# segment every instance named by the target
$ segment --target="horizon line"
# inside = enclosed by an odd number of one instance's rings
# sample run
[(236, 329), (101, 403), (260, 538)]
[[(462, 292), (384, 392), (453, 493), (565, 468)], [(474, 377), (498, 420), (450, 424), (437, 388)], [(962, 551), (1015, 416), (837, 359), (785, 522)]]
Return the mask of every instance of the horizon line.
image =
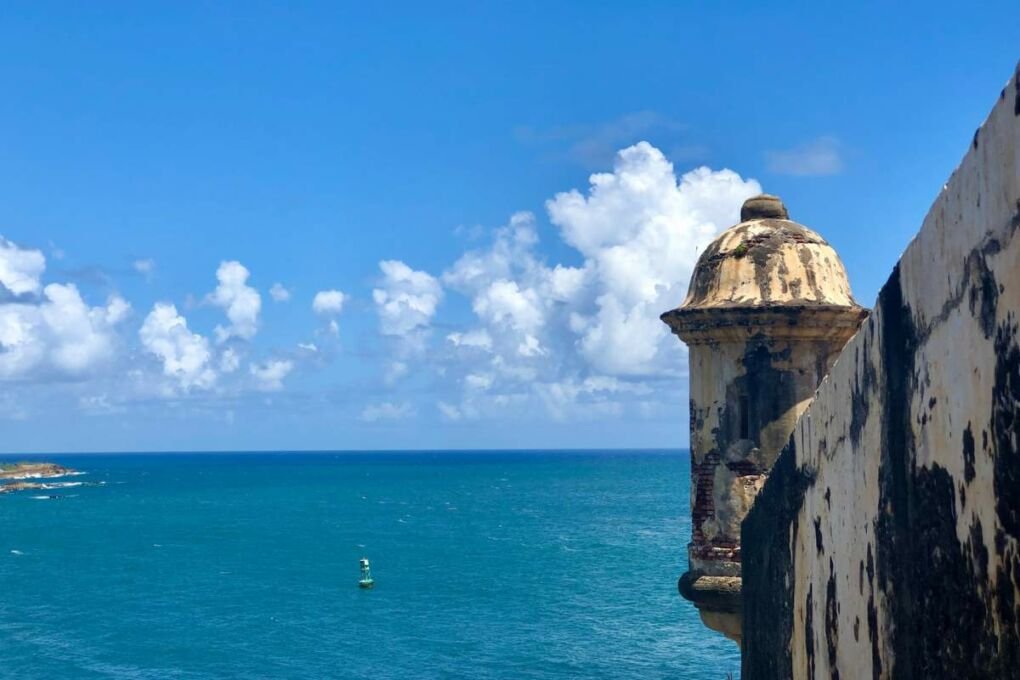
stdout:
[(689, 447), (607, 447), (603, 448), (581, 447), (561, 447), (559, 448), (462, 448), (440, 449), (430, 448), (410, 449), (253, 449), (161, 450), (69, 451), (23, 452), (0, 452), (0, 457), (35, 456), (92, 455), (216, 455), (237, 454), (241, 455), (274, 454), (377, 454), (412, 453), (417, 454), (440, 453), (538, 453), (546, 452), (561, 453), (586, 453), (667, 452), (689, 452)]

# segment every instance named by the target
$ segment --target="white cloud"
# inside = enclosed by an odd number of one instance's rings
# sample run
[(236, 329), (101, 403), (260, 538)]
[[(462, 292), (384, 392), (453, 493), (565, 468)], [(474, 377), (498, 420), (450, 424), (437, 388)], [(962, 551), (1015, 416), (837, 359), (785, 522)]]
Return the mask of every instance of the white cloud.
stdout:
[(74, 285), (49, 284), (43, 289), (46, 300), (40, 307), (42, 319), (53, 341), (51, 348), (53, 364), (68, 374), (81, 374), (91, 369), (98, 363), (109, 359), (113, 352), (113, 338), (110, 330), (127, 316), (130, 309), (128, 303), (118, 296), (111, 297), (106, 307), (88, 308)]
[(521, 289), (516, 281), (502, 279), (492, 283), (477, 295), (473, 303), (473, 309), (478, 316), (489, 324), (497, 326), (505, 325), (524, 333), (530, 333), (538, 330), (544, 324), (544, 314), (541, 301), (536, 290), (531, 288)]
[(256, 380), (257, 388), (263, 391), (278, 391), (283, 389), (283, 381), (290, 373), (293, 369), (294, 365), (292, 361), (285, 359), (275, 359), (269, 360), (262, 364), (252, 364), (250, 367), (250, 373)]
[(484, 391), (489, 389), (492, 385), (494, 380), (492, 375), (486, 374), (473, 373), (466, 376), (465, 380), (465, 384), (470, 390)]
[(615, 398), (620, 394), (645, 395), (652, 391), (644, 384), (621, 380), (614, 377), (595, 375), (582, 380), (568, 379), (556, 382), (534, 384), (535, 391), (544, 403), (548, 411), (555, 419), (564, 420), (570, 418), (589, 418), (604, 415), (618, 415), (622, 410), (622, 403)]
[(683, 369), (683, 349), (658, 316), (682, 302), (698, 255), (721, 230), (737, 222), (742, 201), (761, 191), (760, 185), (729, 170), (694, 169), (678, 178), (671, 164), (657, 148), (643, 142), (618, 152), (613, 172), (592, 174), (589, 188), (559, 193), (546, 203), (551, 224), (576, 255), (573, 262), (546, 263), (539, 254), (535, 216), (525, 212), (514, 214), (508, 225), (496, 231), (490, 247), (465, 252), (442, 276), (445, 286), (468, 297), (478, 326), (448, 333), (437, 375), (463, 386), (460, 403), (445, 399), (439, 411), (446, 420), (507, 416), (513, 408), (523, 417), (534, 417), (534, 403), (555, 417), (587, 417), (591, 414), (613, 415), (629, 403), (637, 407), (639, 393), (650, 376), (678, 378)]
[(340, 314), (347, 300), (347, 297), (342, 291), (335, 290), (326, 290), (317, 292), (313, 299), (312, 308), (315, 313), (325, 316), (334, 316)]
[(454, 332), (447, 335), (447, 340), (455, 346), (459, 347), (476, 348), (487, 351), (491, 351), (493, 344), (492, 338), (486, 329), (478, 329), (464, 333), (458, 332)]
[(596, 372), (620, 375), (640, 375), (676, 370), (677, 358), (664, 359), (679, 347), (658, 318), (662, 312), (681, 303), (698, 254), (721, 229), (738, 221), (739, 208), (745, 198), (760, 192), (761, 187), (755, 180), (745, 180), (730, 170), (713, 171), (704, 167), (688, 172), (677, 181), (672, 164), (656, 149), (643, 141), (619, 152), (613, 173), (592, 174), (587, 196), (576, 190), (558, 194), (546, 204), (552, 223), (560, 228), (564, 240), (584, 256), (591, 278), (596, 310), (578, 310), (571, 324), (579, 336), (579, 349)]
[(115, 354), (116, 337), (115, 328), (128, 314), (130, 307), (120, 296), (112, 295), (105, 306), (88, 307), (74, 284), (49, 284), (43, 290), (43, 298), (39, 304), (13, 303), (0, 305), (0, 379), (11, 379), (50, 375), (57, 377), (79, 377), (90, 373), (111, 360)]
[(383, 335), (396, 336), (405, 336), (428, 327), (443, 296), (442, 288), (438, 280), (424, 271), (413, 270), (403, 262), (396, 260), (388, 260), (378, 263), (383, 275), (381, 286), (373, 290), (373, 297), (380, 320), (380, 328)]
[(230, 323), (227, 327), (217, 326), (215, 330), (218, 342), (222, 343), (232, 337), (248, 340), (254, 337), (258, 329), (258, 318), (261, 308), (261, 298), (257, 290), (246, 284), (251, 272), (239, 262), (235, 261), (223, 261), (216, 271), (218, 286), (207, 298), (211, 303), (223, 308)]
[(241, 359), (240, 353), (234, 347), (228, 347), (221, 353), (219, 363), (219, 369), (221, 373), (232, 373), (240, 367)]
[(156, 264), (154, 259), (150, 258), (145, 258), (143, 259), (138, 259), (132, 262), (132, 268), (138, 273), (144, 276), (149, 277), (155, 270)]
[(130, 305), (118, 295), (111, 295), (104, 306), (89, 307), (75, 285), (53, 283), (43, 287), (41, 277), (45, 270), (46, 259), (40, 251), (22, 248), (0, 236), (0, 380), (82, 379), (114, 360), (118, 342), (116, 326), (124, 320), (130, 311)]
[(156, 302), (139, 331), (139, 337), (145, 350), (161, 360), (164, 375), (175, 380), (180, 388), (187, 390), (194, 388), (205, 389), (212, 387), (216, 380), (216, 373), (210, 366), (212, 355), (207, 338), (188, 330), (186, 319), (180, 315), (173, 304)]
[(276, 302), (288, 302), (291, 298), (291, 291), (277, 281), (271, 287), (269, 291), (270, 297)]
[(765, 154), (768, 168), (772, 173), (797, 176), (823, 176), (839, 174), (843, 170), (842, 145), (836, 137), (824, 136), (791, 149), (767, 151)]
[(0, 236), (0, 285), (16, 297), (27, 294), (37, 294), (41, 289), (41, 277), (45, 267), (45, 258), (41, 251), (21, 248)]
[(369, 422), (375, 422), (387, 420), (401, 420), (413, 417), (416, 413), (413, 407), (407, 403), (401, 403), (383, 402), (383, 403), (366, 406), (362, 411), (359, 417), (362, 421)]

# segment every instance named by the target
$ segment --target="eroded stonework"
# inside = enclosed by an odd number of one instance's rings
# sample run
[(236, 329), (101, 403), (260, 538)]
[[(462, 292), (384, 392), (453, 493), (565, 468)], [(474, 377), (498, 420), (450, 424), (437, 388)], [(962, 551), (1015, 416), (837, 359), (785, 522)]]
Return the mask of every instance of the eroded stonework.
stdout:
[(1020, 344), (1020, 81), (1014, 76), (883, 288), (873, 314), (841, 354), (798, 424), (742, 526), (744, 678), (857, 678), (1018, 677), (1020, 670)]
[(867, 313), (852, 298), (844, 267), (831, 247), (818, 234), (788, 219), (786, 208), (777, 197), (763, 195), (747, 200), (741, 212), (742, 222), (721, 234), (701, 255), (684, 304), (662, 317), (689, 347), (692, 475), (692, 540), (688, 548), (689, 570), (679, 581), (680, 593), (697, 605), (706, 624), (740, 642), (741, 525), (778, 454), (832, 362)]

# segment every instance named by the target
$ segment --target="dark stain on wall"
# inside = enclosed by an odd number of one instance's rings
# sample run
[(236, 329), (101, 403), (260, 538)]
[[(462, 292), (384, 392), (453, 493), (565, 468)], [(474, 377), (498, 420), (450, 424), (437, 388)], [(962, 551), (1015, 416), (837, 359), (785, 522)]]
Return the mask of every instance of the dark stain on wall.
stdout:
[(813, 680), (815, 676), (815, 660), (813, 614), (814, 609), (813, 602), (813, 585), (809, 585), (805, 603), (805, 655), (807, 660), (808, 670), (808, 679)]
[(1020, 631), (1017, 612), (1016, 589), (1020, 584), (1020, 554), (1017, 549), (1020, 536), (1020, 451), (1016, 450), (1020, 442), (1020, 347), (1017, 343), (1018, 327), (1011, 313), (997, 330), (995, 341), (996, 362), (990, 423), (991, 440), (994, 451), (993, 486), (996, 498), (996, 512), (1000, 526), (995, 535), (995, 546), (1001, 562), (996, 574), (995, 608), (1002, 627), (1010, 634), (999, 643), (1015, 669), (1020, 660)]
[(971, 281), (971, 287), (969, 293), (969, 307), (971, 314), (978, 319), (986, 338), (991, 338), (995, 331), (996, 319), (996, 310), (999, 292), (997, 282), (987, 263), (987, 258), (999, 252), (1001, 247), (998, 241), (991, 238), (980, 250), (976, 249), (969, 255), (964, 268), (964, 281)]
[(965, 479), (968, 484), (973, 481), (975, 474), (975, 442), (972, 431), (971, 423), (969, 421), (963, 435), (963, 446), (962, 451), (964, 463), (964, 473)]
[(1014, 116), (1020, 116), (1020, 66), (1018, 66), (1017, 70), (1014, 76), (1015, 90), (1016, 90), (1014, 106)]
[[(997, 361), (988, 429), (982, 428), (982, 448), (993, 456), (997, 519), (994, 566), (980, 521), (973, 519), (965, 542), (957, 537), (956, 480), (938, 463), (916, 467), (916, 444), (910, 420), (911, 398), (922, 394), (930, 376), (918, 365), (917, 350), (932, 330), (915, 328), (913, 311), (904, 300), (898, 265), (880, 293), (878, 321), (869, 320), (869, 340), (878, 343), (879, 359), (875, 362), (866, 351), (856, 355), (858, 383), (853, 386), (852, 438), (858, 439), (869, 420), (877, 418), (881, 442), (879, 454), (879, 511), (874, 524), (874, 545), (868, 544), (866, 561), (859, 563), (858, 592), (867, 596), (866, 629), (872, 652), (872, 676), (879, 679), (885, 671), (893, 678), (972, 677), (1017, 677), (1020, 673), (1020, 613), (1014, 588), (1020, 584), (1020, 426), (1020, 348), (1017, 344), (1018, 323), (1012, 318), (993, 326)], [(796, 467), (795, 443), (792, 437), (743, 525), (744, 569), (744, 678), (792, 678), (789, 643), (793, 633), (793, 574), (789, 535), (798, 536), (797, 520), (805, 491), (813, 485), (814, 473)], [(966, 258), (968, 294), (958, 296), (986, 334), (998, 311), (999, 288), (984, 259), (1000, 250), (987, 244)], [(824, 613), (825, 650), (834, 669), (838, 647), (838, 579), (831, 558)], [(970, 422), (961, 436), (965, 483), (976, 480), (976, 423)], [(809, 673), (816, 667), (813, 604), (809, 598), (805, 618)], [(823, 554), (822, 517), (813, 517), (817, 554)], [(892, 668), (883, 668), (882, 648), (890, 649)], [(880, 629), (877, 600), (884, 600), (884, 628)], [(872, 394), (872, 409), (866, 406), (869, 390)], [(994, 582), (989, 577), (989, 569), (997, 569)], [(930, 411), (936, 400), (926, 398)]]
[[(903, 299), (898, 267), (880, 294), (882, 329), (882, 362), (888, 388), (883, 397), (879, 516), (875, 525), (878, 584), (889, 602), (890, 640), (894, 655), (893, 677), (916, 678), (941, 677), (1005, 677), (1017, 674), (1016, 658), (1020, 652), (1020, 640), (1013, 625), (997, 636), (989, 602), (988, 555), (981, 525), (975, 520), (965, 545), (958, 540), (953, 476), (937, 464), (915, 467), (915, 442), (908, 422), (910, 396), (918, 392), (916, 361), (917, 334), (912, 324), (913, 314)], [(1018, 406), (1020, 402), (1020, 350), (1015, 347), (1016, 327), (998, 330), (996, 352), (998, 359), (992, 421), (993, 440), (998, 435), (996, 457), (996, 492), (999, 521), (1014, 540), (1020, 524), (1020, 456), (1016, 455)], [(985, 284), (972, 289), (970, 309), (987, 333), (987, 320), (996, 318), (997, 287)], [(966, 481), (974, 480), (975, 441), (970, 423), (962, 436)], [(984, 260), (969, 260), (977, 272), (988, 272)], [(979, 281), (995, 280), (990, 275), (977, 277)], [(981, 254), (999, 252), (986, 246)]]
[(1020, 439), (1020, 348), (1017, 343), (1017, 326), (1011, 314), (997, 331), (995, 341), (996, 365), (992, 396), (991, 437), (995, 452), (994, 473), (994, 487), (998, 517), (1003, 530), (1014, 538), (1020, 538), (1020, 453), (1016, 448)]
[[(913, 621), (913, 603), (909, 589), (909, 561), (905, 556), (910, 555), (911, 506), (906, 502), (909, 494), (908, 451), (913, 451), (913, 436), (909, 420), (907, 379), (913, 372), (913, 362), (917, 341), (910, 308), (904, 303), (900, 281), (900, 267), (898, 263), (879, 295), (878, 302), (881, 312), (880, 352), (886, 390), (882, 400), (879, 481), (879, 512), (875, 528), (876, 549), (875, 558), (879, 589), (886, 594), (890, 618), (894, 621)], [(895, 625), (890, 630), (895, 666), (892, 671), (896, 677), (914, 677), (909, 637)]]
[(874, 366), (869, 360), (868, 341), (873, 337), (874, 327), (874, 319), (868, 319), (867, 330), (859, 350), (855, 347), (855, 362), (856, 372), (855, 381), (851, 395), (851, 419), (849, 430), (851, 441), (855, 448), (859, 445), (864, 424), (867, 420), (869, 413), (869, 400), (874, 390), (877, 386), (877, 373)]
[(743, 644), (742, 677), (746, 680), (792, 677), (792, 659), (788, 644), (793, 632), (794, 620), (792, 568), (793, 562), (789, 539), (791, 526), (796, 526), (797, 518), (806, 490), (814, 484), (814, 471), (796, 466), (796, 448), (792, 438), (774, 465), (762, 493), (743, 522), (741, 540), (745, 557), (742, 570), (743, 606)]
[[(1004, 667), (998, 653), (998, 646), (989, 609), (982, 594), (987, 585), (986, 573), (988, 556), (983, 541), (980, 523), (976, 522), (966, 545), (961, 545), (956, 534), (957, 518), (954, 508), (954, 486), (949, 472), (937, 465), (917, 470), (912, 480), (912, 499), (923, 512), (917, 512), (913, 528), (914, 533), (913, 548), (908, 558), (910, 582), (902, 585), (914, 601), (915, 626), (913, 630), (901, 625), (897, 637), (904, 637), (916, 675), (911, 677), (1005, 677), (1018, 669)], [(900, 659), (897, 655), (894, 669), (899, 675)]]
[(839, 680), (840, 675), (836, 666), (837, 660), (838, 638), (838, 622), (839, 606), (837, 598), (837, 591), (836, 576), (831, 557), (829, 563), (830, 576), (827, 583), (826, 592), (825, 625), (826, 642), (831, 680)]
[[(795, 375), (790, 371), (777, 368), (774, 363), (789, 360), (791, 351), (789, 346), (775, 351), (773, 340), (759, 333), (748, 342), (741, 362), (745, 372), (728, 385), (725, 403), (720, 416), (716, 439), (724, 458), (730, 445), (746, 440), (749, 447), (768, 448), (768, 442), (761, 441), (762, 428), (780, 418), (784, 409), (797, 402), (797, 387)], [(748, 465), (745, 469), (734, 470), (740, 474), (766, 474), (773, 462), (770, 456), (767, 460), (762, 452), (747, 457)], [(777, 452), (773, 449), (773, 457)]]
[(867, 548), (867, 570), (869, 586), (869, 595), (867, 605), (867, 620), (869, 640), (871, 645), (872, 661), (872, 674), (873, 680), (880, 680), (883, 666), (879, 648), (878, 638), (879, 632), (878, 628), (877, 611), (875, 603), (875, 571), (873, 554), (871, 544)]
[[(762, 219), (737, 226), (731, 230), (734, 237), (739, 238), (739, 245), (732, 251), (722, 252), (721, 243), (713, 242), (700, 256), (696, 268), (702, 275), (692, 277), (690, 288), (694, 299), (704, 299), (718, 284), (722, 262), (729, 257), (749, 257), (754, 261), (756, 281), (760, 295), (765, 299), (771, 299), (771, 260), (784, 248), (798, 244), (828, 245), (826, 241), (800, 224), (785, 219)], [(804, 249), (800, 249), (801, 260), (808, 268), (808, 279), (807, 284), (816, 300), (821, 298), (821, 291), (814, 277), (809, 254), (805, 258)], [(777, 262), (776, 267), (780, 276), (781, 284), (792, 290), (794, 299), (800, 299), (801, 285), (800, 279), (790, 280), (782, 273), (786, 263)], [(761, 225), (767, 229), (763, 232), (751, 234), (753, 225)], [(809, 305), (813, 300), (802, 300)]]

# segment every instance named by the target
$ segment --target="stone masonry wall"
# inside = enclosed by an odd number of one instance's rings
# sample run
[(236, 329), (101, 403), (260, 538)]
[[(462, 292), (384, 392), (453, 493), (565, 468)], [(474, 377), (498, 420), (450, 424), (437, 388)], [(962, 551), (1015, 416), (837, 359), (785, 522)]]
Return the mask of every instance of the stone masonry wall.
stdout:
[(1020, 677), (1020, 198), (1020, 80), (1014, 75), (882, 290), (871, 316), (844, 350), (795, 429), (742, 527), (744, 678), (857, 678)]

